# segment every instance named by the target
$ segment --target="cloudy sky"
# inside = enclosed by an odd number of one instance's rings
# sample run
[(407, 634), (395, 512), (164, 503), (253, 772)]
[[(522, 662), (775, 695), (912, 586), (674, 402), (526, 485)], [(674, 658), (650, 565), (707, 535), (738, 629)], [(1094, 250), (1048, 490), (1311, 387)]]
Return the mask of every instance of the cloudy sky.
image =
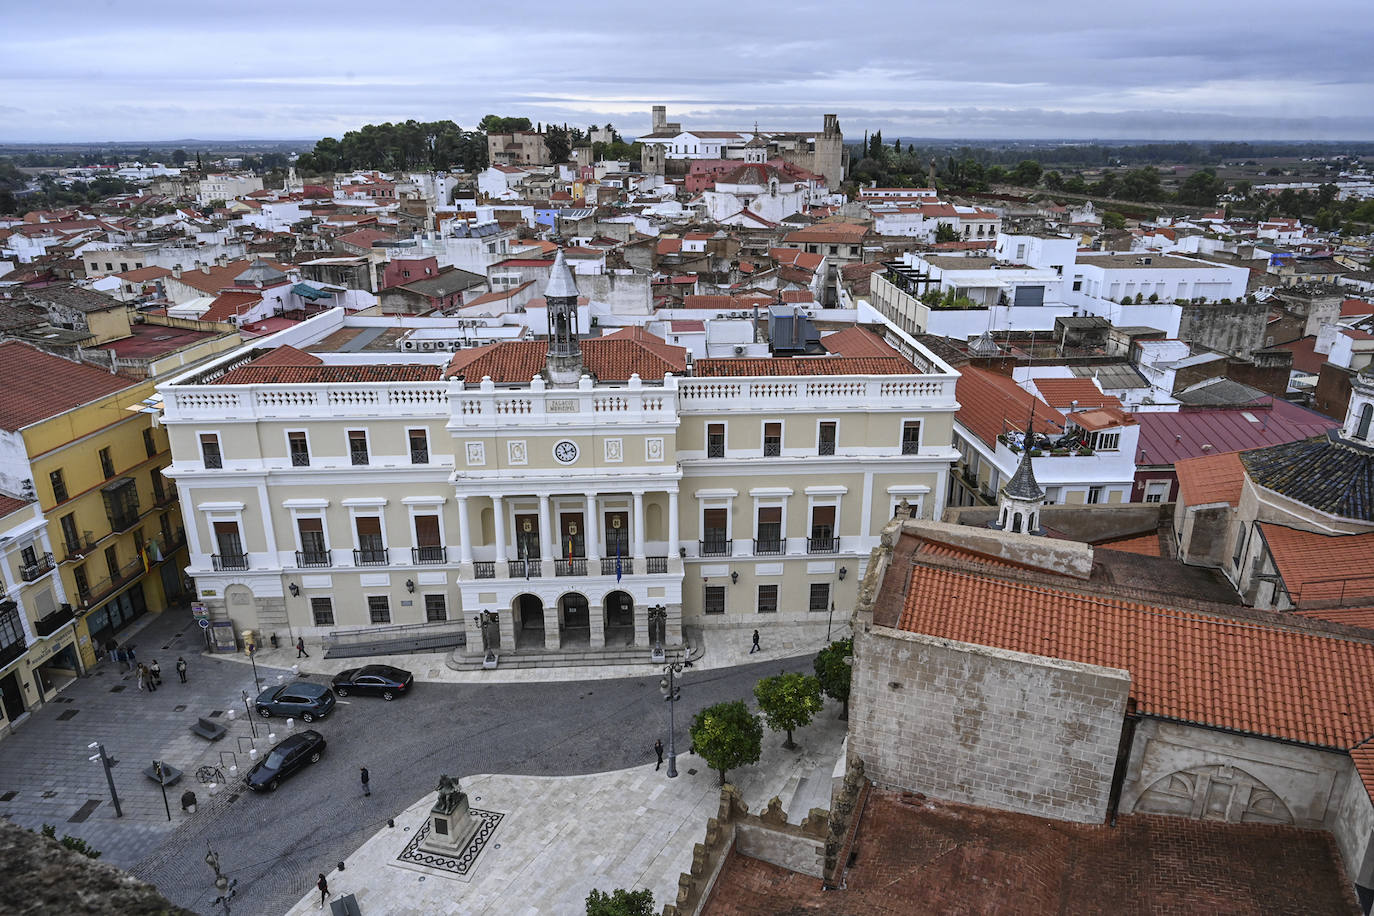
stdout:
[(405, 4), (245, 0), (221, 4), (155, 0), (9, 0), (0, 31), (0, 141), (315, 138), (382, 121), (450, 119), (470, 128), (486, 113), (527, 116), (537, 121), (614, 123), (626, 136), (647, 131), (650, 105), (661, 103), (686, 127), (818, 128), (822, 112), (837, 112), (847, 137), (880, 128), (885, 136), (995, 138), (1374, 139), (1374, 21), (1368, 0), (1330, 0), (1302, 6), (1265, 0), (965, 2), (688, 3), (492, 2), (413, 0)]

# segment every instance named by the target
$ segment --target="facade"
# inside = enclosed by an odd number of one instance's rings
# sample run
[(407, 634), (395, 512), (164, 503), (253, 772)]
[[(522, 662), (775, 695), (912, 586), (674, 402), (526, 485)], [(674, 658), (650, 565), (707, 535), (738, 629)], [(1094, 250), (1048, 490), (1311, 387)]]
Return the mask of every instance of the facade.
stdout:
[(211, 174), (200, 180), (197, 187), (197, 203), (201, 206), (205, 206), (216, 200), (228, 202), (244, 195), (263, 190), (262, 177), (248, 174)]
[(546, 165), (550, 163), (549, 153), (542, 132), (523, 130), (504, 133), (492, 133), (487, 136), (489, 161), (493, 166)]
[[(516, 342), (366, 365), (321, 343), (351, 321), (334, 311), (273, 337), (276, 349), (249, 349), (161, 387), (179, 489), (191, 509), (189, 574), (215, 617), (291, 638), (368, 627), (464, 621), (468, 654), (523, 652), (679, 643), (683, 623), (704, 626), (803, 618), (848, 608), (879, 530), (903, 501), (921, 518), (939, 516), (950, 462), (955, 373), (926, 350), (906, 344), (903, 357), (871, 332), (856, 328), (824, 339), (830, 353), (822, 357), (699, 359), (688, 372), (686, 352), (640, 330), (579, 340), (574, 279), (560, 256), (546, 290), (548, 340)], [(323, 365), (292, 357), (290, 344), (309, 347)]]

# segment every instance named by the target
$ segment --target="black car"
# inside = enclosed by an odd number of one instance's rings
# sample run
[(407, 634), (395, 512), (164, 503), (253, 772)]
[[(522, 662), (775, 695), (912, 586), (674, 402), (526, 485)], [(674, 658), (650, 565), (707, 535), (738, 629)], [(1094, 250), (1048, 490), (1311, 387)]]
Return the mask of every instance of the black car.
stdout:
[(325, 738), (318, 731), (306, 730), (288, 737), (278, 744), (259, 762), (250, 770), (245, 778), (245, 784), (254, 791), (276, 791), (281, 780), (307, 765), (318, 762), (326, 746)]
[(405, 694), (413, 688), (414, 679), (412, 674), (405, 670), (386, 665), (369, 665), (363, 667), (345, 670), (336, 675), (332, 680), (333, 691), (341, 698), (352, 693), (377, 695), (388, 701)]
[(311, 722), (318, 718), (323, 718), (335, 707), (336, 699), (328, 686), (302, 681), (295, 681), (279, 687), (269, 687), (256, 698), (256, 708), (259, 715), (266, 718), (276, 715), (290, 717), (297, 717), (306, 722)]

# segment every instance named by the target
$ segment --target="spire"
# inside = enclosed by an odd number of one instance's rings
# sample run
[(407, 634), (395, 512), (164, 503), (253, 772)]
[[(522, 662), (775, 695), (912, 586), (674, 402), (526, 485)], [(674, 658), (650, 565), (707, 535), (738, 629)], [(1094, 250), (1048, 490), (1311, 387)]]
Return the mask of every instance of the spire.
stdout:
[(546, 360), (546, 372), (549, 379), (555, 386), (576, 385), (582, 376), (583, 365), (578, 334), (578, 293), (572, 273), (566, 262), (562, 249), (557, 253), (545, 294), (548, 323), (548, 344)]
[(1040, 534), (1039, 513), (1046, 494), (1035, 479), (1031, 454), (1034, 445), (1033, 418), (1035, 401), (1031, 399), (1031, 408), (1018, 466), (1012, 477), (998, 494), (999, 513), (996, 522), (990, 523), (989, 527), (1021, 534)]
[(550, 278), (545, 291), (545, 298), (577, 298), (578, 293), (572, 273), (566, 262), (563, 251), (559, 248), (552, 267)]
[(1022, 451), (1021, 459), (1015, 472), (1004, 488), (1005, 495), (1011, 498), (1029, 501), (1040, 502), (1045, 498), (1045, 492), (1039, 485), (1034, 474), (1030, 452), (1031, 448), (1027, 445)]

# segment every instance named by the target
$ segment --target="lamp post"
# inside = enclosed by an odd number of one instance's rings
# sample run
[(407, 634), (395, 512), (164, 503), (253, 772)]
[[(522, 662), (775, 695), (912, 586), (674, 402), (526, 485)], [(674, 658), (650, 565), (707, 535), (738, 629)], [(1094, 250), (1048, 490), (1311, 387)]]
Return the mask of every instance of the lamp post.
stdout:
[(261, 689), (261, 684), (256, 667), (255, 656), (257, 647), (255, 643), (249, 643), (247, 649), (254, 676), (255, 686), (255, 692)]
[(98, 761), (103, 765), (114, 808), (118, 817), (122, 817), (122, 811), (112, 775), (111, 768), (111, 762), (102, 743), (98, 742), (93, 742), (88, 745), (88, 749), (96, 749), (97, 753), (89, 758), (92, 762)]
[(161, 789), (168, 821), (171, 822), (170, 808), (167, 797), (164, 765), (161, 761), (154, 760), (152, 764), (155, 776), (157, 777)]
[(663, 638), (666, 627), (666, 605), (656, 605), (648, 608), (646, 613), (652, 632), (651, 639), (656, 640), (651, 656), (652, 661), (662, 661), (665, 657), (663, 646)]
[(675, 679), (682, 673), (682, 665), (678, 663), (667, 663), (664, 668), (666, 677), (660, 681), (660, 689), (669, 707), (670, 722), (668, 768), (667, 773), (667, 778), (676, 778), (678, 774), (676, 766), (675, 731), (675, 719), (674, 708), (676, 703), (680, 698), (680, 687)]
[[(826, 636), (827, 645), (830, 641), (831, 633), (831, 626), (833, 622), (833, 616), (835, 604), (832, 596), (830, 603), (827, 625), (827, 638)], [(845, 579), (847, 572), (846, 567), (841, 566), (838, 571), (838, 579), (841, 583)]]
[(242, 695), (245, 708), (246, 717), (250, 725), (250, 732), (253, 738), (256, 739), (256, 730), (255, 723), (247, 692), (243, 690)]

